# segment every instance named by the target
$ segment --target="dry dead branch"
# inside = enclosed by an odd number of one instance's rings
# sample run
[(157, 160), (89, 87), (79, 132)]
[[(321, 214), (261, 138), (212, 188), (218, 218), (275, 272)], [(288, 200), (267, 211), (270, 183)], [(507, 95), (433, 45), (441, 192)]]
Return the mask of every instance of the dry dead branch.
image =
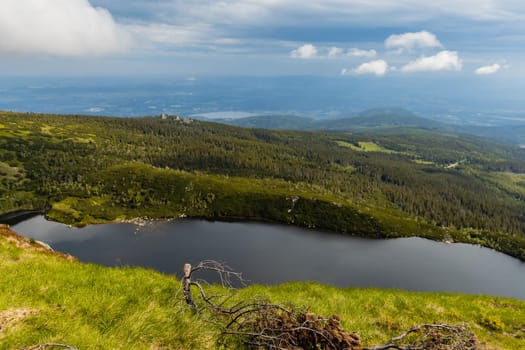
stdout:
[(287, 308), (264, 301), (256, 306), (250, 305), (246, 309), (234, 315), (233, 319), (228, 323), (223, 331), (223, 335), (233, 335), (238, 337), (243, 343), (259, 349), (348, 349), (361, 349), (361, 339), (354, 333), (349, 333), (342, 328), (339, 318), (335, 315), (328, 318), (324, 318), (309, 312), (291, 306)]
[[(322, 350), (335, 349), (343, 349), (356, 350), (361, 348), (361, 339), (355, 334), (349, 333), (342, 328), (339, 318), (335, 315), (328, 318), (324, 318), (291, 305), (287, 307), (272, 303), (265, 298), (258, 298), (232, 303), (228, 303), (231, 299), (207, 295), (202, 285), (202, 281), (194, 280), (192, 275), (196, 272), (206, 270), (219, 273), (221, 283), (225, 286), (232, 286), (232, 278), (243, 282), (242, 276), (225, 265), (208, 259), (194, 267), (189, 264), (185, 264), (183, 270), (182, 288), (185, 301), (190, 308), (197, 311), (210, 310), (214, 323), (221, 326), (222, 342), (239, 341), (246, 345), (260, 349), (318, 349)], [(199, 307), (192, 295), (192, 287), (196, 287), (205, 307)]]
[(46, 344), (39, 344), (35, 345), (25, 348), (19, 349), (22, 350), (44, 350), (56, 348), (60, 348), (68, 350), (79, 350), (76, 348), (66, 344), (52, 343), (48, 343)]
[[(212, 322), (220, 327), (221, 335), (220, 341), (225, 345), (239, 342), (254, 349), (277, 349), (356, 350), (385, 350), (389, 349), (402, 350), (478, 350), (478, 343), (475, 335), (463, 326), (452, 326), (444, 324), (421, 324), (388, 341), (385, 345), (363, 349), (360, 337), (343, 329), (339, 318), (336, 314), (326, 318), (314, 314), (305, 309), (290, 305), (285, 306), (272, 303), (267, 299), (262, 297), (234, 302), (235, 298), (213, 295), (207, 295), (201, 281), (192, 279), (195, 272), (207, 270), (218, 273), (223, 286), (231, 287), (233, 278), (243, 282), (242, 276), (225, 265), (212, 260), (206, 260), (193, 267), (189, 264), (185, 264), (183, 270), (182, 289), (185, 301), (192, 309), (202, 314), (208, 311)], [(191, 293), (192, 287), (197, 288), (200, 298), (197, 304)]]
[(385, 345), (362, 349), (364, 350), (385, 350), (389, 349), (406, 350), (478, 350), (478, 343), (475, 335), (463, 326), (452, 326), (444, 324), (421, 324), (410, 329), (397, 337), (390, 339)]
[(184, 264), (183, 270), (182, 289), (185, 301), (193, 310), (199, 310), (193, 298), (191, 291), (191, 285), (197, 288), (203, 301), (207, 304), (207, 306), (220, 311), (220, 305), (213, 302), (216, 296), (207, 296), (201, 284), (206, 284), (206, 282), (198, 279), (193, 279), (193, 274), (199, 271), (209, 271), (216, 272), (219, 277), (221, 285), (232, 289), (235, 283), (243, 285), (247, 284), (243, 278), (241, 273), (233, 271), (228, 265), (212, 260), (204, 260), (194, 267), (188, 263)]

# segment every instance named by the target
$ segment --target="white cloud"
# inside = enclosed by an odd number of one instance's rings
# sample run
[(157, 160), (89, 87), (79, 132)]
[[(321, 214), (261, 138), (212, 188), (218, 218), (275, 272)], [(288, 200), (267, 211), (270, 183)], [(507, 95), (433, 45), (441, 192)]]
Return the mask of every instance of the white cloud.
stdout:
[(222, 37), (213, 41), (214, 44), (223, 45), (238, 45), (242, 43), (242, 42), (240, 39), (227, 37)]
[(343, 49), (338, 47), (331, 47), (328, 52), (328, 56), (331, 57), (338, 57), (342, 55), (343, 51)]
[(345, 56), (360, 57), (371, 58), (376, 57), (377, 53), (374, 49), (368, 50), (364, 50), (356, 48), (352, 48), (345, 52), (345, 49), (338, 47), (317, 47), (311, 44), (306, 44), (290, 52), (291, 57), (298, 58), (308, 59), (309, 58), (335, 58)]
[(419, 23), (434, 19), (443, 20), (443, 17), (466, 18), (474, 20), (516, 20), (523, 19), (525, 4), (520, 0), (435, 0), (431, 1), (411, 0), (376, 0), (372, 1), (358, 0), (290, 0), (198, 0), (190, 1), (180, 0), (152, 1), (142, 0), (143, 2), (154, 3), (151, 7), (158, 6), (163, 11), (157, 11), (158, 15), (163, 18), (167, 16), (176, 16), (190, 23), (197, 21), (227, 25), (234, 23), (251, 25), (263, 23), (265, 25), (280, 23), (307, 24), (311, 25), (313, 18), (320, 23), (348, 23), (348, 18), (352, 15), (352, 23), (369, 24), (373, 21), (375, 26), (393, 24)]
[(88, 0), (2, 0), (0, 7), (0, 53), (9, 54), (45, 54), (61, 56), (75, 56), (113, 54), (124, 51), (131, 45), (131, 39), (124, 29), (117, 24), (110, 13), (105, 9), (98, 7), (93, 7)]
[(402, 34), (389, 36), (385, 41), (385, 46), (389, 49), (395, 49), (411, 51), (416, 48), (434, 48), (443, 46), (440, 42), (435, 35), (427, 31), (421, 31), (419, 32), (410, 32)]
[(453, 51), (449, 51), (445, 50), (440, 52), (433, 56), (422, 57), (414, 61), (410, 62), (401, 68), (401, 71), (406, 72), (436, 71), (458, 71), (462, 69), (462, 61), (459, 57), (457, 52)]
[(366, 62), (351, 70), (345, 68), (341, 72), (342, 75), (347, 75), (351, 73), (360, 75), (365, 74), (372, 74), (378, 76), (383, 76), (387, 72), (388, 68), (388, 63), (383, 60), (373, 60), (375, 61)]
[[(297, 0), (163, 0), (91, 0), (91, 2), (109, 7), (118, 18), (125, 18), (126, 23), (138, 26), (162, 25), (175, 26), (177, 30), (186, 32), (185, 36), (198, 35), (201, 43), (213, 45), (218, 38), (238, 38), (250, 43), (259, 40), (271, 42), (282, 47), (281, 42), (289, 40), (286, 30), (277, 29), (291, 26), (300, 30), (304, 28), (335, 28), (348, 29), (352, 28), (405, 27), (419, 26), (423, 23), (441, 24), (446, 28), (456, 27), (459, 39), (465, 30), (471, 32), (473, 26), (478, 29), (486, 23), (482, 21), (501, 21), (506, 25), (521, 24), (525, 18), (525, 2), (521, 0), (440, 0), (425, 1), (417, 0), (311, 0), (307, 1)], [(431, 32), (406, 33), (407, 34), (434, 37), (434, 44), (441, 44)], [(417, 47), (428, 45), (424, 38), (415, 43), (402, 45)], [(159, 49), (164, 41), (154, 41)], [(190, 33), (203, 28), (202, 32)], [(53, 2), (53, 0), (41, 0), (45, 2)], [(272, 35), (268, 36), (268, 29)], [(398, 46), (397, 49), (406, 50)], [(67, 0), (56, 0), (60, 2)]]
[(156, 43), (171, 45), (177, 45), (181, 46), (186, 45), (195, 45), (205, 42), (207, 38), (212, 38), (211, 34), (212, 30), (208, 26), (202, 25), (180, 26), (164, 24), (150, 24), (146, 25), (142, 24), (140, 25), (127, 25), (126, 28), (129, 32), (133, 33), (136, 38)]
[(501, 66), (498, 64), (492, 64), (494, 65), (484, 66), (480, 67), (475, 70), (475, 74), (480, 75), (488, 75), (493, 74), (497, 72), (501, 69)]
[(363, 57), (372, 58), (376, 56), (377, 54), (377, 52), (376, 51), (372, 49), (368, 50), (364, 50), (356, 48), (353, 48), (349, 50), (347, 54), (348, 56), (359, 57)]
[(306, 44), (302, 46), (292, 51), (291, 51), (290, 55), (294, 58), (309, 59), (317, 57), (318, 53), (318, 50), (314, 45), (310, 44)]

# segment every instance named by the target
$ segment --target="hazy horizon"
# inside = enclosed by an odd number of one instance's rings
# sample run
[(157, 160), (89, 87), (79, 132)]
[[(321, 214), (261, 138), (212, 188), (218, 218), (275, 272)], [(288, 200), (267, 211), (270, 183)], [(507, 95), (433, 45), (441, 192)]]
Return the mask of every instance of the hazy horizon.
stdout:
[(380, 1), (340, 0), (300, 2), (293, 0), (258, 1), (242, 0), (213, 1), (147, 0), (4, 0), (0, 13), (0, 110), (127, 116), (154, 115), (164, 112), (187, 115), (232, 112), (238, 115), (283, 113), (322, 118), (344, 116), (371, 108), (390, 106), (401, 107), (431, 118), (456, 123), (487, 125), (521, 122), (525, 107), (521, 92), (525, 90), (525, 3), (514, 0), (439, 0), (429, 3), (412, 0), (386, 0)]
[(497, 125), (525, 124), (525, 103), (518, 97), (520, 89), (507, 87), (507, 93), (491, 98), (485, 97), (502, 88), (496, 85), (478, 85), (467, 81), (463, 87), (455, 83), (451, 92), (446, 83), (439, 84), (444, 78), (433, 81), (433, 90), (424, 89), (428, 81), (412, 80), (408, 87), (401, 82), (394, 80), (371, 83), (363, 78), (350, 81), (342, 77), (289, 76), (285, 77), (228, 77), (224, 78), (144, 77), (39, 78), (29, 77), (5, 79), (0, 82), (0, 110), (68, 114), (80, 114), (131, 117), (154, 115), (164, 113), (181, 115), (186, 117), (199, 115), (211, 118), (232, 118), (259, 115), (286, 114), (321, 119), (347, 117), (368, 109), (391, 107), (403, 108), (427, 118), (454, 124)]

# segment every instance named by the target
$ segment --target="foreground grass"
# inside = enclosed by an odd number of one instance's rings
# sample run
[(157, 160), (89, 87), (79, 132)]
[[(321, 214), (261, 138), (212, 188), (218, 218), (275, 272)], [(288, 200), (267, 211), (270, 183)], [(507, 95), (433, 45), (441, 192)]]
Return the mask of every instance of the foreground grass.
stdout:
[[(40, 343), (66, 343), (82, 349), (217, 349), (218, 330), (193, 314), (174, 297), (180, 285), (176, 277), (138, 268), (109, 268), (72, 261), (60, 256), (44, 252), (31, 242), (13, 236), (6, 228), (0, 228), (0, 349), (17, 349)], [(310, 308), (313, 312), (328, 316), (334, 313), (340, 315), (346, 329), (357, 332), (362, 338), (365, 345), (380, 344), (416, 324), (433, 323), (466, 324), (489, 349), (525, 349), (525, 302), (506, 298), (482, 297), (455, 294), (423, 293), (369, 289), (340, 289), (313, 283), (291, 283), (279, 286), (252, 286), (239, 291), (237, 298), (247, 298), (263, 294), (276, 303), (290, 302)]]

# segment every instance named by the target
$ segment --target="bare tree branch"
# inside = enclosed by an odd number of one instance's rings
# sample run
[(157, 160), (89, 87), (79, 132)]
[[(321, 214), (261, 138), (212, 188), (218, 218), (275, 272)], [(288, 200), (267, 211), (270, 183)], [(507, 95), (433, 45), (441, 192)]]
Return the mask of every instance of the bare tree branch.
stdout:
[[(219, 273), (221, 284), (232, 291), (232, 278), (243, 281), (241, 274), (233, 271), (227, 265), (211, 260), (206, 260), (193, 267), (189, 264), (184, 265), (184, 275), (182, 286), (185, 302), (194, 310), (202, 314), (207, 310), (214, 324), (219, 325), (225, 346), (230, 341), (228, 337), (234, 337), (234, 341), (240, 341), (246, 345), (259, 349), (274, 349), (365, 350), (478, 350), (476, 336), (463, 326), (452, 326), (444, 324), (421, 324), (410, 329), (398, 336), (391, 339), (384, 345), (367, 348), (362, 348), (360, 338), (357, 334), (348, 332), (343, 329), (339, 317), (335, 315), (324, 318), (292, 305), (286, 307), (269, 302), (266, 298), (259, 297), (247, 300), (235, 301), (232, 295), (219, 296), (207, 294), (201, 281), (193, 279), (193, 273), (206, 270)], [(198, 307), (191, 293), (192, 286), (198, 290), (202, 306)]]
[[(256, 298), (248, 300), (233, 302), (231, 296), (219, 298), (215, 295), (207, 295), (202, 282), (193, 278), (196, 272), (207, 270), (217, 272), (220, 277), (221, 284), (231, 289), (233, 279), (244, 283), (241, 274), (233, 271), (227, 265), (211, 260), (206, 260), (193, 267), (189, 264), (185, 264), (183, 270), (182, 288), (185, 301), (192, 309), (201, 313), (208, 309), (216, 324), (220, 326), (222, 337), (227, 341), (227, 336), (234, 336), (246, 345), (266, 349), (360, 349), (361, 339), (355, 334), (350, 334), (342, 328), (338, 317), (334, 315), (329, 318), (324, 318), (293, 306), (287, 307), (269, 302), (266, 298)], [(197, 303), (193, 297), (191, 291), (192, 287), (197, 289), (201, 303)], [(203, 302), (203, 306), (197, 306)]]
[(198, 308), (191, 293), (191, 286), (195, 286), (199, 291), (201, 297), (210, 308), (219, 309), (221, 304), (214, 304), (212, 301), (218, 296), (207, 296), (202, 285), (206, 281), (194, 280), (193, 277), (194, 273), (205, 270), (216, 272), (219, 277), (221, 285), (230, 289), (233, 289), (234, 282), (236, 281), (242, 285), (246, 285), (246, 280), (243, 278), (241, 273), (233, 271), (228, 265), (212, 260), (204, 260), (194, 267), (188, 263), (184, 264), (183, 271), (183, 277), (181, 282), (184, 298), (186, 302), (193, 310), (197, 310)]
[(68, 350), (79, 350), (76, 348), (66, 344), (52, 343), (47, 343), (45, 344), (39, 344), (31, 346), (27, 348), (22, 348), (19, 350), (44, 350), (48, 348), (64, 348)]
[(478, 343), (474, 334), (469, 331), (465, 326), (452, 326), (444, 324), (421, 324), (410, 329), (400, 335), (389, 340), (385, 345), (368, 348), (363, 348), (363, 350), (385, 350), (389, 349), (406, 350), (430, 350), (434, 349), (439, 350), (443, 349), (450, 350), (474, 350), (478, 349)]
[(230, 267), (224, 263), (218, 262), (214, 260), (203, 260), (196, 266), (191, 269), (190, 276), (195, 272), (202, 270), (213, 271), (217, 273), (220, 279), (220, 284), (226, 287), (233, 288), (234, 284), (234, 281), (238, 281), (242, 286), (246, 285), (246, 280), (242, 277), (242, 273), (236, 272)]

